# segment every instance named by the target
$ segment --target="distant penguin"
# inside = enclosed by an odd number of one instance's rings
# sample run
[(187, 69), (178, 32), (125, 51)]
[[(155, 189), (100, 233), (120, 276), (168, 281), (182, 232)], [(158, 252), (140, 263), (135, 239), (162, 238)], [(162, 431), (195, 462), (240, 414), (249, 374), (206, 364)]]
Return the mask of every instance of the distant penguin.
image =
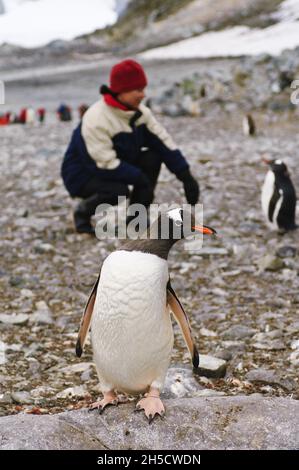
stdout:
[(263, 186), (261, 199), (262, 205), (262, 209), (266, 217), (269, 226), (274, 229), (287, 231), (295, 229), (297, 227), (295, 222), (296, 202), (296, 193), (286, 165), (280, 160), (269, 160), (263, 159), (263, 161), (269, 165), (269, 170), (266, 175)]
[[(91, 323), (91, 335), (94, 358), (102, 392), (104, 396), (102, 400), (92, 404), (90, 410), (97, 409), (101, 413), (107, 405), (116, 405), (118, 401), (117, 391), (136, 395), (147, 393), (136, 405), (136, 410), (143, 410), (150, 423), (156, 414), (163, 416), (165, 412), (160, 396), (170, 361), (173, 344), (173, 332), (170, 313), (172, 311), (181, 329), (192, 359), (193, 367), (198, 368), (199, 356), (193, 340), (188, 319), (183, 307), (170, 283), (167, 259), (170, 249), (177, 241), (197, 231), (210, 235), (216, 232), (207, 226), (195, 226), (194, 217), (189, 213), (178, 208), (160, 215), (148, 230), (156, 229), (156, 239), (147, 238), (128, 241), (104, 260), (99, 276), (92, 290), (82, 318), (76, 348), (77, 357), (81, 356), (88, 331)], [(166, 228), (170, 236), (166, 237), (161, 227)], [(188, 217), (190, 222), (186, 228)]]
[(249, 114), (247, 114), (243, 119), (243, 131), (244, 135), (248, 136), (252, 136), (255, 135), (256, 132), (256, 128), (255, 123), (251, 115)]
[(205, 98), (207, 93), (206, 92), (206, 88), (204, 84), (203, 83), (200, 87), (199, 94), (201, 98)]
[(26, 124), (34, 124), (35, 122), (35, 112), (33, 108), (32, 107), (28, 107), (26, 111)]

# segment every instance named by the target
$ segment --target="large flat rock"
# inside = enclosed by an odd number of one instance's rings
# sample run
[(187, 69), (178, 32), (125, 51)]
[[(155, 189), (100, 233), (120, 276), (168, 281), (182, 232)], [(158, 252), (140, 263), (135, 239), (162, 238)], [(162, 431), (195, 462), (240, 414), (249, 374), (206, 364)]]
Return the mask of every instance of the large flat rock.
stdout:
[(95, 412), (89, 413), (86, 409), (58, 414), (41, 416), (22, 414), (0, 418), (0, 449), (56, 449), (60, 450), (85, 449), (181, 449), (185, 450), (224, 449), (299, 449), (299, 402), (293, 399), (281, 398), (266, 398), (256, 395), (248, 396), (169, 399), (165, 400), (166, 416), (164, 420), (157, 419), (150, 426), (141, 412), (133, 414), (134, 404), (130, 403), (107, 409), (102, 416)]

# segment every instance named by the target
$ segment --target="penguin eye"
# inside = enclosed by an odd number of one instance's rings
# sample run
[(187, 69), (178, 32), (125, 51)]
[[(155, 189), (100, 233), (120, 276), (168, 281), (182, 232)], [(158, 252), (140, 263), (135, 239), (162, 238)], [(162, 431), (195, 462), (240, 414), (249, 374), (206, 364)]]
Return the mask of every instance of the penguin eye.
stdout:
[(181, 221), (177, 220), (176, 219), (175, 224), (178, 228), (179, 227), (183, 225), (183, 223)]

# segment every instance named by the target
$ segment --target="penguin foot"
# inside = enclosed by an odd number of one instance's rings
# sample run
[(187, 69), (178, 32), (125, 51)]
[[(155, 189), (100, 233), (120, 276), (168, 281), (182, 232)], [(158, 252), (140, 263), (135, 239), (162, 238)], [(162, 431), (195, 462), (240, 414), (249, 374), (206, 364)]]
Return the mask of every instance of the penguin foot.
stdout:
[(98, 410), (99, 414), (102, 414), (104, 410), (107, 406), (117, 406), (118, 404), (118, 398), (114, 391), (111, 391), (104, 394), (103, 400), (92, 403), (89, 408), (88, 411), (92, 411), (96, 409)]
[(137, 404), (135, 410), (136, 411), (140, 411), (144, 410), (144, 412), (149, 422), (150, 425), (152, 421), (153, 421), (156, 415), (160, 415), (163, 418), (165, 414), (165, 409), (163, 404), (159, 396), (149, 394), (148, 393), (146, 397), (141, 399)]

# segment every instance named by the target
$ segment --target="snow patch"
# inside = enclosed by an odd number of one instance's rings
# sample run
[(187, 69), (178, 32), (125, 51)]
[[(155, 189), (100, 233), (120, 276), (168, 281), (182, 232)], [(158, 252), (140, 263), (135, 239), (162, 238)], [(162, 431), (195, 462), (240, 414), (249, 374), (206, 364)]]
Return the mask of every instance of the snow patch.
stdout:
[(273, 14), (278, 23), (264, 29), (250, 28), (246, 26), (238, 26), (220, 31), (205, 33), (199, 36), (177, 42), (168, 46), (152, 49), (139, 55), (144, 59), (168, 59), (191, 58), (225, 57), (230, 56), (255, 55), (266, 53), (273, 55), (279, 55), (284, 49), (293, 49), (299, 45), (299, 0), (286, 0), (280, 7), (277, 13)]

